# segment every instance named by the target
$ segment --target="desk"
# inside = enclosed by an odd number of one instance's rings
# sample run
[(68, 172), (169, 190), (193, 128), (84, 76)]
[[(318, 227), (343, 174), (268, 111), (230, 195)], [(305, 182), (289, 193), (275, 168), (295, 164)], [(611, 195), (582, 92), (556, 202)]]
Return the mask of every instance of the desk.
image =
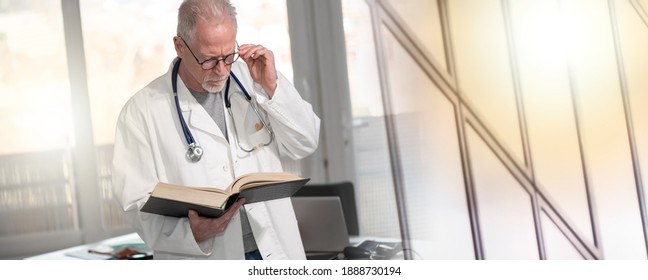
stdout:
[[(110, 257), (96, 254), (87, 254), (88, 250), (103, 245), (113, 246), (125, 244), (143, 244), (142, 240), (137, 233), (133, 233), (111, 238), (94, 243), (76, 246), (52, 252), (25, 258), (25, 260), (69, 260), (92, 259), (102, 260)], [(79, 257), (74, 257), (76, 255)]]
[[(25, 260), (80, 260), (87, 259), (102, 260), (109, 259), (109, 256), (100, 255), (87, 253), (89, 249), (96, 248), (103, 245), (113, 246), (127, 244), (143, 244), (142, 240), (136, 232), (124, 235), (115, 237), (94, 243), (81, 245), (43, 254), (25, 258)], [(401, 241), (398, 239), (376, 238), (364, 236), (349, 236), (349, 244), (352, 246), (356, 246), (366, 240), (373, 240), (387, 242), (394, 242)]]

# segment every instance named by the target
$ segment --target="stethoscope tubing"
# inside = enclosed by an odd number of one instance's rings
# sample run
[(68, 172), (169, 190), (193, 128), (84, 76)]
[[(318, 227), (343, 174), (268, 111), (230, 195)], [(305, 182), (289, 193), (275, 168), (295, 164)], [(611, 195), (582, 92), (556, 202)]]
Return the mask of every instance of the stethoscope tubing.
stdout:
[[(196, 142), (185, 121), (180, 108), (179, 100), (177, 92), (177, 77), (181, 60), (180, 57), (174, 65), (172, 72), (172, 88), (173, 92), (177, 110), (184, 135), (188, 145), (192, 146), (196, 146)], [(231, 107), (231, 103), (229, 93), (230, 81), (230, 77), (234, 78), (236, 83), (242, 91), (247, 101), (251, 103), (251, 97), (240, 81), (232, 71), (230, 71), (230, 74), (226, 83), (225, 96), (225, 105), (231, 117), (232, 116)], [(267, 125), (260, 116), (257, 112), (256, 108), (253, 108), (258, 117), (260, 118), (264, 125)]]
[(181, 59), (178, 59), (173, 68), (172, 73), (172, 87), (177, 111), (180, 121), (181, 125), (187, 144), (191, 145), (195, 145), (195, 141), (188, 127), (187, 126), (181, 111), (177, 91), (177, 76), (179, 69)]
[(231, 108), (230, 95), (229, 97), (230, 78), (231, 76), (235, 81), (236, 83), (242, 91), (247, 101), (249, 102), (251, 101), (251, 97), (248, 93), (246, 89), (245, 89), (240, 81), (232, 71), (230, 71), (230, 76), (227, 81), (226, 83), (225, 94), (225, 105), (228, 110)]
[[(237, 144), (241, 150), (249, 153), (260, 147), (269, 145), (274, 139), (274, 132), (267, 122), (260, 115), (251, 97), (236, 75), (231, 70), (227, 81), (224, 96), (226, 108), (231, 118), (234, 118), (231, 108), (231, 104), (229, 92), (231, 78), (233, 78), (236, 83), (241, 90), (246, 100), (250, 105), (263, 126), (267, 131), (270, 137), (269, 141), (266, 143), (262, 143), (247, 149), (242, 146), (239, 140), (236, 125), (233, 125), (234, 132)], [(179, 57), (174, 66), (172, 72), (172, 88), (181, 126), (186, 140), (189, 147), (187, 151), (187, 156), (191, 161), (195, 162), (199, 161), (202, 156), (202, 148), (196, 143), (194, 138), (185, 121), (181, 111), (177, 91), (177, 77), (181, 60)]]

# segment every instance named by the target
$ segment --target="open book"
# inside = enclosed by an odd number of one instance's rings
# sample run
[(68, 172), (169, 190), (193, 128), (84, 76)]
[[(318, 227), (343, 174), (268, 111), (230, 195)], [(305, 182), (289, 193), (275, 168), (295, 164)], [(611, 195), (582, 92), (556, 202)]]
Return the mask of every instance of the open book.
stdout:
[(182, 186), (163, 183), (158, 183), (140, 211), (162, 215), (177, 217), (187, 217), (189, 208), (195, 210), (202, 216), (215, 218), (221, 216), (239, 197), (244, 197), (247, 203), (251, 203), (290, 197), (309, 181), (309, 178), (303, 178), (289, 173), (279, 172), (262, 172), (247, 174), (237, 177), (226, 189)]

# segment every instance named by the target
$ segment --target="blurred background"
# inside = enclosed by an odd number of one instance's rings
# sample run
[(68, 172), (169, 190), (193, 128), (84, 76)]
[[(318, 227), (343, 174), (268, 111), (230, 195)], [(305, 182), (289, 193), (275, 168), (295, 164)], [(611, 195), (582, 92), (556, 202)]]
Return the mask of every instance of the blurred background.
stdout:
[[(313, 183), (353, 182), (361, 235), (401, 239), (409, 246), (414, 259), (647, 259), (648, 227), (645, 183), (648, 176), (648, 35), (648, 0), (233, 0), (238, 12), (238, 42), (263, 44), (274, 52), (279, 70), (292, 81), (323, 121), (320, 146), (314, 155), (299, 162), (284, 160), (286, 170), (312, 178)], [(179, 0), (0, 0), (0, 209), (0, 259), (17, 259), (132, 232), (111, 197), (112, 146), (117, 115), (128, 98), (155, 78), (165, 73), (175, 55), (172, 38), (175, 34)]]

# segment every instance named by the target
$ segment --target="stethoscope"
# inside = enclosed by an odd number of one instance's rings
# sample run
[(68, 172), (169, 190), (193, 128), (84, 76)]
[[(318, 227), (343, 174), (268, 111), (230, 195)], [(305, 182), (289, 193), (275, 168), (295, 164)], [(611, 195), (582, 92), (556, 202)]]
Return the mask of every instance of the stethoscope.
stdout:
[[(229, 91), (230, 85), (230, 78), (228, 77), (226, 84), (224, 96), (226, 108), (232, 120), (235, 139), (239, 148), (244, 151), (249, 153), (259, 148), (270, 145), (274, 139), (274, 134), (272, 129), (260, 115), (256, 106), (251, 100), (250, 96), (240, 81), (232, 71), (230, 71), (230, 77), (232, 77), (242, 92), (249, 105), (250, 105), (263, 126), (269, 134), (270, 138), (266, 143), (261, 143), (250, 148), (244, 148), (241, 144), (238, 135), (234, 117), (232, 113)], [(191, 162), (197, 162), (201, 159), (204, 152), (200, 145), (197, 144), (185, 121), (181, 111), (177, 91), (177, 77), (181, 60), (179, 57), (174, 66), (172, 72), (172, 87), (174, 95), (176, 107), (184, 135), (188, 145), (186, 156)]]

